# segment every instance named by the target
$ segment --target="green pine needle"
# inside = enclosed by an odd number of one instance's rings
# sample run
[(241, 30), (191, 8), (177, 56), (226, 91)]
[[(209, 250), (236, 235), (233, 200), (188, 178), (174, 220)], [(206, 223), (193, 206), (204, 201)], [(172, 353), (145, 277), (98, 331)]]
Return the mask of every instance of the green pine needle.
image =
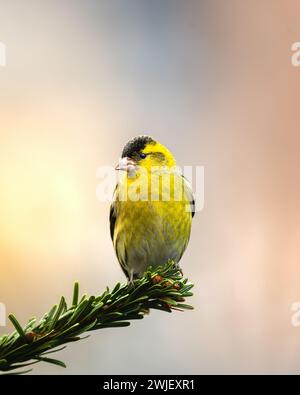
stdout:
[(194, 285), (183, 279), (180, 269), (171, 261), (164, 266), (155, 269), (149, 268), (142, 278), (135, 280), (133, 284), (116, 284), (111, 292), (108, 287), (102, 295), (88, 297), (84, 294), (79, 300), (79, 285), (77, 281), (74, 285), (72, 303), (70, 307), (63, 296), (58, 304), (52, 307), (36, 325), (36, 318), (31, 318), (23, 328), (13, 314), (8, 316), (15, 328), (13, 333), (0, 337), (0, 372), (13, 372), (13, 374), (24, 374), (31, 370), (13, 371), (41, 361), (65, 367), (64, 362), (45, 356), (65, 348), (65, 344), (83, 339), (81, 335), (87, 332), (105, 328), (123, 327), (131, 325), (129, 321), (144, 318), (151, 308), (168, 312), (175, 310), (193, 309), (193, 307), (184, 303), (186, 297), (192, 296), (191, 289)]

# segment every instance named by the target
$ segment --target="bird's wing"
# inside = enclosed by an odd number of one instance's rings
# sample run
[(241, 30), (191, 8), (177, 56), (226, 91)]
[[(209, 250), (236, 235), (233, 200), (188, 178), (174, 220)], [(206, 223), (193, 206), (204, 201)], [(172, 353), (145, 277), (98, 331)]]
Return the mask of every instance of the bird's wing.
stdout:
[(190, 203), (190, 208), (192, 217), (194, 217), (195, 213), (195, 199), (194, 194), (192, 190), (191, 186), (188, 180), (182, 175), (182, 177), (184, 181), (184, 190), (187, 196), (187, 198)]
[(127, 252), (124, 243), (120, 242), (120, 241), (117, 234), (115, 240), (114, 239), (115, 231), (115, 227), (117, 218), (116, 209), (116, 202), (118, 191), (118, 185), (117, 185), (114, 192), (112, 203), (110, 207), (110, 232), (111, 238), (113, 242), (116, 254), (121, 267), (125, 275), (129, 278), (130, 273), (129, 272), (126, 265), (127, 259)]
[(113, 241), (114, 236), (114, 232), (116, 220), (116, 217), (114, 209), (114, 205), (112, 204), (111, 203), (110, 210), (110, 233), (112, 241)]
[(116, 220), (115, 205), (116, 191), (117, 193), (117, 186), (116, 186), (113, 197), (113, 199), (112, 203), (110, 207), (110, 218), (109, 216), (110, 222), (110, 233), (112, 241), (114, 240), (114, 235)]

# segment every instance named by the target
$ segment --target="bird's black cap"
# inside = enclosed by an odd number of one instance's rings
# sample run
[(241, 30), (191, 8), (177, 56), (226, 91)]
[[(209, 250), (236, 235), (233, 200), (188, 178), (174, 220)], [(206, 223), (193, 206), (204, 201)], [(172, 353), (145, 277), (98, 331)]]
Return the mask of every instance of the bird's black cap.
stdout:
[(151, 144), (155, 144), (155, 141), (149, 136), (145, 135), (141, 135), (134, 138), (129, 141), (125, 146), (122, 152), (122, 158), (127, 157), (131, 157), (133, 154), (138, 152), (145, 148), (146, 145), (150, 143)]

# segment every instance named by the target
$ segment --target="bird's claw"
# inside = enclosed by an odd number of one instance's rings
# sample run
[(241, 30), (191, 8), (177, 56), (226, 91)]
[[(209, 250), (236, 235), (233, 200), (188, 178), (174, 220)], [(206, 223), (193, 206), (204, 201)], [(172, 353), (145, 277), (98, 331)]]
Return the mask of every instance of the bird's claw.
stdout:
[(183, 276), (183, 272), (179, 264), (180, 263), (175, 262), (174, 265), (174, 269), (180, 272), (181, 276)]
[(134, 283), (134, 274), (133, 270), (131, 270), (129, 276), (127, 283), (127, 285), (129, 288), (133, 288), (135, 284)]

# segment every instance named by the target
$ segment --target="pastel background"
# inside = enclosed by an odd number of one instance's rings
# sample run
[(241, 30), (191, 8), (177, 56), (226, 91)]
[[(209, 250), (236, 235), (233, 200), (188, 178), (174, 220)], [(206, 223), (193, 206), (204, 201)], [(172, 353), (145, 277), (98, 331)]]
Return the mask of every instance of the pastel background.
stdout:
[[(41, 364), (35, 367), (34, 373), (83, 374), (278, 373), (300, 373), (300, 329), (291, 325), (291, 304), (300, 300), (300, 156), (299, 113), (300, 91), (300, 69), (291, 65), (291, 44), (300, 40), (300, 1), (266, 0), (197, 0), (0, 0), (0, 39), (7, 47), (7, 66), (0, 69), (0, 301), (23, 322), (33, 315), (40, 316), (63, 295), (71, 296), (73, 281), (80, 280), (82, 292), (96, 293), (124, 278), (116, 260), (109, 235), (108, 215), (109, 203), (102, 203), (96, 200), (96, 170), (99, 165), (115, 164), (126, 141), (138, 133), (148, 132), (169, 147), (181, 165), (205, 165), (205, 208), (195, 216), (191, 241), (182, 263), (185, 273), (196, 285), (191, 303), (195, 306), (194, 312), (168, 314), (157, 312), (128, 328), (104, 330), (56, 355), (68, 363), (68, 370)], [(12, 330), (9, 326), (0, 330), (0, 334)]]

